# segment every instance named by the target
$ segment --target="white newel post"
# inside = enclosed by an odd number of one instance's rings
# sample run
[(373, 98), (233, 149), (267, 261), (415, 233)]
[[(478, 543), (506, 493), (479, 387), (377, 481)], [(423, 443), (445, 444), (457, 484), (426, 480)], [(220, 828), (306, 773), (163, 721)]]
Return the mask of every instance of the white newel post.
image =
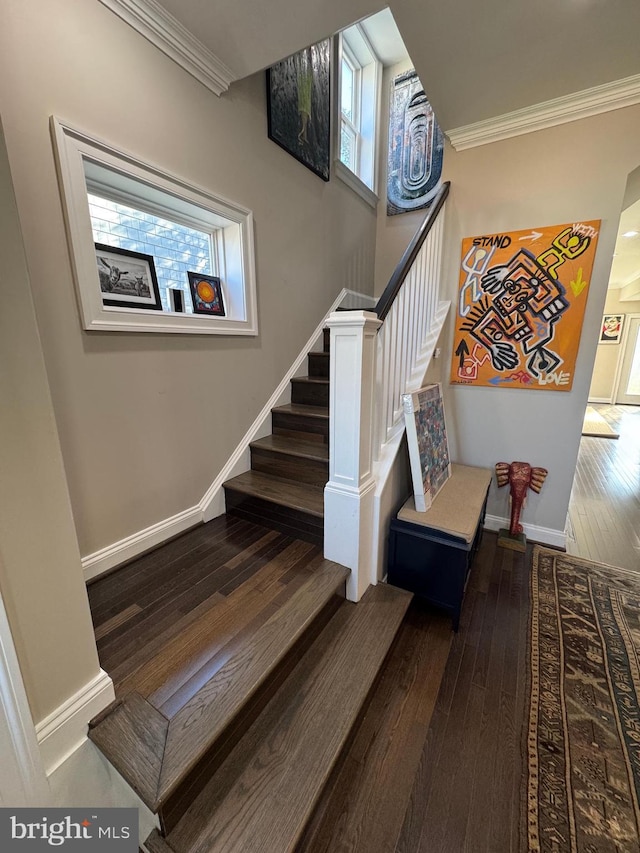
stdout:
[(373, 410), (375, 378), (376, 335), (381, 322), (374, 313), (362, 311), (333, 312), (327, 321), (331, 334), (330, 351), (330, 423), (329, 438), (330, 456), (329, 479), (324, 495), (325, 524), (324, 557), (352, 569), (347, 588), (347, 599), (359, 601), (371, 581), (373, 505), (375, 482), (372, 473)]

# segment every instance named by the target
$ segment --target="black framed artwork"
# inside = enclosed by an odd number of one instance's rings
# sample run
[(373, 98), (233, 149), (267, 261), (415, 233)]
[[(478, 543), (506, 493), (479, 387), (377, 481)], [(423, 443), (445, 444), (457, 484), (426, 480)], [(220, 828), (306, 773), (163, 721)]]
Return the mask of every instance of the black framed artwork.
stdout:
[(96, 260), (103, 305), (124, 308), (133, 308), (151, 310), (162, 310), (160, 295), (153, 256), (102, 244), (95, 243)]
[(192, 297), (193, 311), (197, 314), (219, 316), (225, 316), (225, 310), (224, 306), (221, 282), (219, 277), (191, 272), (187, 272)]
[(325, 181), (330, 179), (330, 81), (331, 39), (326, 39), (303, 50), (277, 63), (267, 70), (267, 106), (269, 138), (306, 166)]

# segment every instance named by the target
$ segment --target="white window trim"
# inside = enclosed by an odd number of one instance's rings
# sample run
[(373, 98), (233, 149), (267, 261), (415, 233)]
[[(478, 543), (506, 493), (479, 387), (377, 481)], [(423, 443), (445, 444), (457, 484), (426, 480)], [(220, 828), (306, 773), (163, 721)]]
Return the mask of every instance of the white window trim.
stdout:
[[(90, 331), (111, 331), (233, 335), (258, 335), (253, 216), (251, 211), (160, 169), (116, 148), (109, 143), (91, 136), (52, 116), (51, 126), (76, 289), (83, 327)], [(218, 317), (106, 306), (102, 304), (87, 194), (84, 161), (90, 161), (161, 190), (203, 209), (205, 218), (224, 223), (216, 246), (219, 262), (227, 280), (234, 283), (233, 291), (234, 305), (227, 317)]]
[[(344, 46), (342, 33), (336, 37), (337, 46), (334, 52), (337, 58), (336, 89), (334, 101), (337, 105), (338, 119), (334, 124), (335, 128), (334, 149), (334, 174), (347, 185), (372, 207), (377, 207), (379, 198), (377, 193), (378, 177), (378, 144), (380, 117), (382, 66), (363, 28), (356, 24), (359, 34), (364, 41), (374, 61), (364, 66), (360, 64), (360, 96), (359, 100), (360, 120), (358, 153), (359, 169), (363, 158), (363, 145), (370, 148), (364, 155), (369, 161), (372, 179), (372, 188), (340, 160), (341, 112), (341, 71)], [(366, 111), (372, 115), (375, 126), (367, 139), (362, 133), (362, 117)], [(371, 92), (373, 100), (366, 106), (363, 102), (363, 92)], [(350, 61), (357, 60), (352, 51), (347, 48)]]

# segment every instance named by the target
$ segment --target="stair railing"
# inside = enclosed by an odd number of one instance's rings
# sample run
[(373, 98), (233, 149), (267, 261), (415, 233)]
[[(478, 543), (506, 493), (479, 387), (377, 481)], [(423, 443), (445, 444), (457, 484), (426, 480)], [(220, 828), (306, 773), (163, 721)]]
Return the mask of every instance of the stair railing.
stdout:
[(440, 295), (444, 231), (444, 208), (450, 185), (447, 181), (441, 188), (423, 222), (409, 245), (376, 306), (375, 311), (340, 311), (330, 315), (328, 325), (331, 330), (329, 460), (329, 481), (325, 489), (325, 557), (351, 568), (346, 597), (357, 602), (368, 586), (382, 577), (387, 524), (407, 486), (397, 464), (398, 451), (404, 430), (402, 395), (421, 387), (449, 307)]
[(439, 305), (444, 228), (444, 208), (451, 184), (447, 181), (441, 188), (428, 213), (404, 254), (376, 306), (375, 313), (383, 323), (378, 334), (377, 357), (376, 406), (377, 413), (374, 449), (375, 459), (379, 460), (382, 447), (403, 427), (402, 395), (414, 390), (416, 372), (423, 378), (425, 370), (419, 371), (426, 355), (429, 360), (433, 350), (428, 350), (431, 335)]

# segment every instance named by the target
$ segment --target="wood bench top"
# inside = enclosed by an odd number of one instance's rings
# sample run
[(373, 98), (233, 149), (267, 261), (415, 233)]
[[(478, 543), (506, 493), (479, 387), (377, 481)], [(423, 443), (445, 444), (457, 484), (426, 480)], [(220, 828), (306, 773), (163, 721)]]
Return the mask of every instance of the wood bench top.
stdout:
[(421, 512), (416, 510), (413, 495), (408, 499), (397, 515), (397, 519), (446, 533), (469, 543), (473, 540), (486, 495), (492, 476), (492, 469), (461, 465), (453, 462), (451, 476), (442, 488), (427, 511)]

